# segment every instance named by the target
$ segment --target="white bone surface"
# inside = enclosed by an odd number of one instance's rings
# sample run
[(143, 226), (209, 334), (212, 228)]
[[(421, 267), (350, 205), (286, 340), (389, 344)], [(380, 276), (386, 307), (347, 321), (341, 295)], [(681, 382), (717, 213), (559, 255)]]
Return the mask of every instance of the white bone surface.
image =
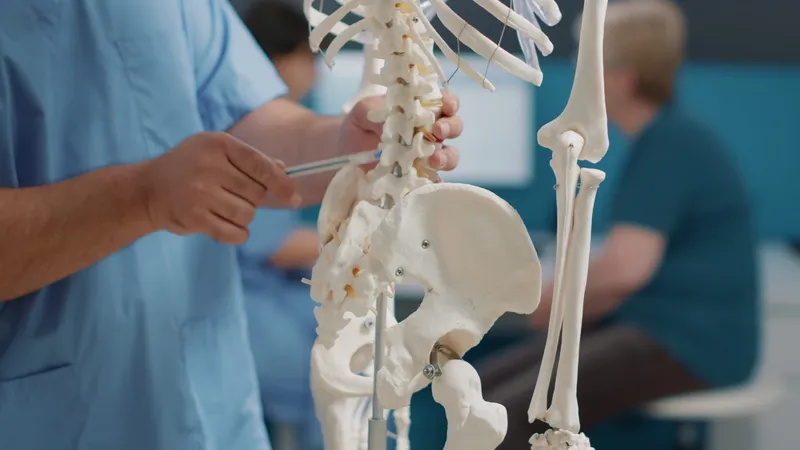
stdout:
[(553, 44), (543, 31), (537, 26), (513, 10), (496, 0), (474, 0), (478, 5), (498, 19), (514, 29), (518, 30), (519, 34), (533, 40), (541, 50), (545, 56), (549, 55), (553, 50)]
[(555, 0), (528, 0), (533, 5), (537, 15), (541, 18), (542, 21), (549, 26), (553, 26), (559, 23), (562, 17), (561, 12)]
[(575, 77), (571, 94), (565, 109), (557, 118), (542, 127), (538, 133), (538, 143), (547, 148), (554, 149), (565, 132), (574, 131), (583, 137), (585, 142), (579, 159), (596, 163), (605, 156), (609, 146), (608, 131), (604, 92), (603, 59), (603, 47), (604, 23), (608, 0), (585, 0), (580, 36)]
[[(556, 429), (542, 435), (534, 435), (531, 439), (532, 449), (562, 448), (567, 443), (578, 448), (590, 448), (588, 440), (578, 434), (580, 427), (577, 394), (578, 359), (584, 296), (588, 271), (591, 234), (591, 219), (596, 192), (605, 175), (602, 171), (591, 169), (580, 169), (581, 189), (573, 204), (575, 192), (575, 177), (578, 172), (577, 159), (598, 162), (605, 154), (609, 146), (603, 84), (603, 32), (607, 0), (586, 0), (582, 21), (576, 75), (568, 104), (562, 114), (539, 130), (538, 136), (540, 144), (553, 150), (552, 167), (556, 175), (557, 187), (558, 229), (554, 295), (545, 351), (529, 409), (529, 421), (543, 420)], [(552, 403), (548, 410), (546, 403), (559, 336), (561, 337), (561, 353), (556, 378)]]
[(592, 215), (597, 189), (606, 176), (601, 170), (583, 168), (580, 172), (581, 188), (575, 202), (573, 229), (570, 237), (565, 274), (565, 278), (570, 281), (564, 286), (563, 297), (564, 324), (560, 357), (551, 407), (545, 415), (546, 421), (555, 428), (566, 430), (576, 433), (580, 430), (577, 396), (579, 346), (583, 313), (583, 301), (587, 279), (590, 256)]
[(555, 266), (554, 289), (545, 348), (537, 380), (528, 413), (530, 423), (537, 419), (544, 420), (547, 408), (547, 397), (561, 331), (564, 311), (563, 293), (565, 281), (564, 277), (570, 236), (573, 225), (573, 211), (574, 197), (579, 174), (578, 157), (583, 144), (583, 138), (575, 132), (568, 132), (563, 134), (553, 150), (551, 165), (556, 180), (557, 216), (556, 262)]
[(535, 434), (530, 440), (531, 450), (594, 450), (591, 446), (588, 438), (583, 434), (577, 434), (563, 430), (549, 430), (542, 434)]
[[(313, 49), (318, 49), (319, 43), (356, 4), (368, 6), (365, 19), (346, 28), (340, 28), (327, 54), (326, 62), (331, 65), (341, 45), (348, 40), (368, 33), (374, 40), (364, 46), (367, 58), (359, 91), (343, 108), (348, 112), (356, 102), (369, 95), (381, 94), (385, 96), (384, 109), (370, 114), (369, 119), (385, 123), (380, 148), (383, 152), (382, 163), (365, 176), (357, 168), (345, 168), (335, 176), (323, 201), (318, 222), (324, 245), (319, 259), (312, 271), (311, 283), (312, 297), (321, 305), (314, 311), (318, 322), (315, 359), (329, 364), (315, 364), (315, 403), (325, 430), (326, 450), (348, 450), (366, 448), (366, 416), (362, 412), (372, 393), (372, 379), (356, 375), (349, 362), (363, 357), (364, 342), (372, 342), (373, 334), (359, 335), (361, 321), (374, 315), (371, 310), (380, 291), (389, 294), (389, 317), (393, 316), (392, 284), (378, 279), (365, 255), (371, 245), (371, 234), (389, 210), (382, 208), (387, 198), (394, 204), (410, 191), (439, 178), (419, 162), (434, 152), (435, 145), (425, 141), (441, 108), (441, 93), (437, 85), (439, 79), (430, 37), (420, 32), (425, 27), (414, 23), (412, 14), (396, 9), (394, 3), (354, 0), (320, 21), (310, 40)], [(397, 450), (408, 450), (409, 409), (396, 407)], [(339, 363), (331, 363), (320, 355), (338, 359)], [(396, 167), (399, 163), (402, 177), (398, 177)]]
[(353, 39), (358, 35), (368, 29), (370, 25), (370, 19), (361, 19), (361, 20), (349, 26), (333, 39), (328, 48), (325, 54), (325, 61), (328, 66), (332, 68), (334, 65), (334, 58), (347, 42)]
[[(444, 40), (427, 18), (419, 19), (426, 32), (431, 38), (442, 52), (457, 68), (462, 71), (470, 78), (474, 81), (480, 84), (483, 88), (493, 92), (495, 89), (494, 85), (484, 76), (480, 74), (457, 54)], [(419, 17), (423, 15), (423, 11), (416, 2), (410, 2), (411, 5), (415, 10)]]
[(368, 5), (374, 0), (351, 0), (344, 5), (338, 8), (330, 15), (326, 17), (310, 32), (309, 43), (312, 51), (316, 52), (320, 50), (320, 45), (325, 36), (333, 31), (334, 27), (343, 20), (345, 16), (356, 8), (362, 5)]
[(394, 420), (396, 432), (395, 450), (410, 450), (410, 441), (409, 439), (411, 422), (410, 411), (410, 407), (404, 407), (394, 411)]
[(502, 48), (496, 43), (487, 38), (455, 13), (443, 0), (431, 0), (443, 25), (460, 41), (472, 49), (475, 53), (513, 75), (523, 80), (538, 86), (542, 81), (542, 72), (538, 69), (527, 64)]
[(372, 394), (372, 378), (359, 375), (354, 372), (366, 369), (366, 364), (359, 367), (351, 367), (351, 362), (362, 347), (372, 347), (375, 318), (373, 314), (358, 318), (348, 315), (349, 322), (333, 346), (328, 348), (317, 341), (313, 347), (311, 358), (311, 386), (318, 418), (323, 428), (325, 450), (352, 450), (355, 442), (361, 441), (358, 422), (352, 421), (353, 417), (358, 417), (366, 399)]
[(317, 224), (319, 238), (323, 245), (333, 240), (343, 222), (348, 219), (357, 200), (360, 188), (366, 181), (366, 177), (361, 169), (353, 165), (340, 169), (332, 179), (322, 199)]
[(485, 401), (482, 396), (481, 381), (477, 372), (470, 364), (462, 360), (451, 360), (442, 365), (442, 376), (432, 381), (432, 393), (434, 400), (445, 408), (448, 426), (446, 443), (443, 450), (495, 450), (505, 437), (508, 425), (507, 412), (503, 405)]
[[(419, 283), (426, 291), (425, 298), (417, 310), (399, 324), (385, 331), (386, 352), (384, 366), (378, 374), (378, 396), (390, 408), (406, 406), (418, 385), (415, 380), (427, 363), (431, 349), (438, 341), (461, 355), (477, 344), (497, 319), (506, 312), (529, 314), (537, 307), (540, 294), (540, 263), (524, 224), (515, 210), (493, 193), (475, 186), (448, 183), (427, 185), (413, 191), (394, 207), (374, 232), (367, 258), (376, 275), (391, 282)], [(470, 217), (465, 221), (463, 211), (470, 211)]]
[[(312, 24), (311, 47), (316, 51), (327, 33), (336, 35), (325, 57), (329, 66), (348, 39), (364, 43), (367, 56), (359, 92), (344, 108), (345, 112), (366, 95), (384, 95), (384, 108), (370, 113), (368, 119), (384, 124), (379, 149), (383, 152), (380, 163), (366, 175), (348, 168), (337, 174), (324, 201), (318, 225), (324, 245), (311, 277), (312, 296), (321, 306), (315, 310), (319, 335), (315, 350), (315, 402), (326, 429), (326, 450), (363, 449), (366, 444), (365, 417), (352, 413), (363, 409), (372, 388), (371, 379), (355, 373), (371, 369), (371, 332), (364, 336), (354, 332), (371, 313), (377, 295), (385, 292), (392, 307), (394, 282), (421, 284), (427, 294), (418, 310), (401, 323), (391, 322), (383, 335), (385, 354), (376, 381), (381, 407), (397, 410), (398, 450), (408, 450), (408, 407), (411, 395), (432, 382), (422, 374), (434, 345), (442, 345), (461, 355), (475, 346), (504, 312), (529, 314), (539, 305), (541, 268), (526, 228), (515, 211), (492, 192), (468, 185), (434, 184), (440, 177), (425, 161), (441, 144), (433, 142), (432, 125), (441, 112), (441, 91), (447, 88), (445, 76), (433, 53), (434, 44), (469, 77), (491, 91), (495, 87), (445, 44), (430, 22), (434, 12), (459, 41), (492, 63), (522, 79), (537, 85), (543, 80), (538, 65), (524, 63), (475, 30), (441, 0), (383, 2), (375, 0), (337, 0), (344, 5), (328, 16), (316, 11), (308, 0), (303, 5)], [(532, 448), (544, 450), (571, 446), (578, 450), (591, 449), (588, 440), (579, 431), (576, 391), (579, 342), (594, 195), (604, 173), (578, 167), (578, 160), (598, 161), (608, 149), (602, 73), (602, 39), (606, 0), (586, 0), (576, 76), (566, 111), (539, 131), (539, 143), (554, 150), (551, 165), (557, 177), (558, 237), (556, 284), (545, 356), (528, 417), (545, 419), (557, 429), (531, 438)], [(446, 449), (493, 449), (504, 439), (507, 423), (504, 407), (482, 400), (479, 379), (472, 366), (458, 359), (443, 363), (441, 376), (433, 381), (434, 396), (446, 408), (449, 427)], [(495, 0), (475, 0), (483, 9), (519, 32), (520, 37), (547, 56), (553, 47), (535, 18), (552, 27), (562, 16), (554, 0), (526, 0), (512, 10)], [(547, 393), (562, 325), (564, 330), (553, 405), (547, 410)], [(341, 22), (349, 11), (365, 17), (351, 26)], [(579, 172), (583, 188), (574, 198)]]
[[(367, 7), (363, 6), (359, 6), (353, 10), (353, 13), (362, 17), (367, 17), (369, 11)], [(344, 5), (351, 0), (336, 0), (340, 5)]]

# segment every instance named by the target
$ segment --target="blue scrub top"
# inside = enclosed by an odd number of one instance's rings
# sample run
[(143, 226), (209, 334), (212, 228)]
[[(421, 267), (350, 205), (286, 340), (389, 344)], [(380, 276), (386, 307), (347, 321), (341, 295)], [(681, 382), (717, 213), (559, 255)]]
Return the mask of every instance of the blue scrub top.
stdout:
[[(688, 117), (675, 106), (664, 107), (651, 124), (632, 144), (613, 202), (611, 224), (631, 224), (656, 231), (666, 238), (666, 249), (660, 267), (649, 284), (620, 306), (606, 321), (611, 324), (631, 324), (645, 331), (697, 377), (712, 387), (723, 387), (747, 381), (755, 366), (758, 354), (760, 316), (756, 248), (756, 240), (745, 188), (732, 158), (723, 146), (705, 127)], [(650, 450), (673, 450), (679, 446), (679, 423), (657, 420), (639, 413), (631, 412), (619, 415), (590, 430), (589, 436), (596, 450), (631, 450), (641, 448), (644, 441)]]
[[(201, 236), (179, 237), (163, 232), (149, 235), (87, 269), (22, 298), (0, 304), (0, 447), (9, 449), (224, 450), (269, 450), (258, 397), (256, 373), (249, 346), (236, 249)], [(225, 0), (69, 0), (0, 0), (0, 186), (15, 188), (53, 183), (111, 165), (132, 163), (156, 157), (196, 132), (225, 130), (247, 114), (286, 91), (274, 69)]]
[(654, 230), (666, 238), (666, 248), (660, 267), (648, 284), (620, 307), (610, 320), (636, 324), (649, 333), (700, 379), (712, 386), (720, 387), (743, 382), (748, 379), (757, 361), (760, 317), (756, 241), (746, 189), (733, 159), (723, 146), (705, 127), (688, 117), (675, 106), (664, 107), (647, 129), (633, 143), (612, 205), (611, 220), (613, 224), (631, 224)]

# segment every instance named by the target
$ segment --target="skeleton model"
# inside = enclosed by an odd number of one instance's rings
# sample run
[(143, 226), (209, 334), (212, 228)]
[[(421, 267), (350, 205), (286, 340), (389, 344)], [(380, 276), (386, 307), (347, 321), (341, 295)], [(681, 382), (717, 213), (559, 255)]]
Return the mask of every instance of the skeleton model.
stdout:
[[(312, 354), (312, 387), (328, 450), (386, 449), (386, 408), (397, 410), (397, 450), (408, 450), (408, 408), (412, 394), (432, 383), (434, 397), (446, 410), (449, 430), (445, 449), (492, 450), (504, 440), (508, 421), (504, 406), (483, 401), (478, 373), (460, 358), (479, 341), (504, 312), (530, 314), (538, 305), (541, 288), (539, 260), (521, 218), (509, 205), (491, 192), (470, 185), (443, 183), (426, 162), (439, 144), (431, 133), (434, 122), (440, 114), (448, 78), (434, 56), (434, 45), (467, 76), (488, 90), (495, 90), (491, 82), (461, 59), (430, 24), (434, 14), (458, 40), (491, 63), (536, 86), (543, 81), (535, 50), (549, 55), (553, 45), (539, 27), (539, 20), (550, 26), (560, 22), (561, 14), (554, 0), (513, 0), (510, 9), (497, 0), (474, 0), (478, 5), (517, 31), (527, 62), (517, 59), (465, 22), (442, 0), (343, 0), (330, 16), (312, 7), (312, 0), (305, 0), (305, 11), (313, 28), (309, 44), (317, 52), (328, 33), (335, 35), (324, 56), (329, 67), (344, 44), (352, 39), (363, 44), (366, 58), (361, 87), (345, 111), (365, 96), (380, 95), (385, 99), (383, 111), (373, 112), (368, 118), (383, 125), (380, 165), (366, 174), (355, 165), (336, 173), (322, 202), (318, 227), (323, 246), (309, 282), (316, 309), (318, 338)], [(554, 429), (531, 438), (532, 449), (591, 448), (580, 429), (576, 398), (578, 349), (591, 234), (591, 219), (596, 190), (605, 175), (600, 170), (578, 168), (578, 159), (598, 163), (608, 148), (602, 72), (602, 37), (607, 0), (585, 0), (575, 81), (565, 112), (538, 132), (539, 143), (553, 151), (551, 165), (557, 180), (558, 225), (555, 288), (545, 355), (529, 411), (529, 421), (544, 420)], [(394, 283), (419, 283), (427, 292), (418, 310), (400, 323), (393, 320)], [(562, 339), (553, 400), (549, 410), (546, 397), (560, 334)], [(362, 17), (350, 26), (341, 22), (349, 13)], [(366, 427), (364, 412), (371, 403), (372, 415)]]

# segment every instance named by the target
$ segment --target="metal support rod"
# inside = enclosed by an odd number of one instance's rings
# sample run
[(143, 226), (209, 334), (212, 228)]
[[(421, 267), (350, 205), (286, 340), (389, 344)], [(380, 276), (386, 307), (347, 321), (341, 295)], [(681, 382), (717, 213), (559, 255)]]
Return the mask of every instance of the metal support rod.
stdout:
[(387, 312), (386, 297), (386, 293), (381, 293), (377, 300), (377, 311), (374, 346), (374, 362), (372, 408), (372, 419), (384, 419), (383, 409), (380, 403), (377, 393), (377, 374), (383, 366), (384, 353), (383, 336), (386, 326), (386, 316)]
[(386, 450), (387, 446), (388, 433), (386, 421), (384, 417), (384, 410), (381, 405), (377, 392), (377, 375), (383, 365), (384, 352), (383, 337), (386, 326), (387, 304), (387, 295), (383, 293), (378, 296), (376, 307), (377, 312), (375, 332), (374, 347), (373, 382), (372, 405), (372, 417), (369, 422), (368, 433), (368, 450)]

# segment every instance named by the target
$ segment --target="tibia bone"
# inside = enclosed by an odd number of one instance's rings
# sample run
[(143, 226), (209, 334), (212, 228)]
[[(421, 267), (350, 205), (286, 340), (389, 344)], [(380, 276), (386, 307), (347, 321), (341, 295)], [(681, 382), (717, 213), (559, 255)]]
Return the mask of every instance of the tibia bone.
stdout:
[(604, 157), (609, 147), (609, 142), (604, 93), (603, 51), (604, 22), (608, 0), (585, 0), (585, 8), (582, 20), (575, 78), (571, 94), (565, 109), (557, 118), (542, 127), (538, 133), (538, 141), (542, 146), (552, 149), (557, 146), (563, 133), (573, 131), (581, 135), (585, 142), (579, 159), (596, 163)]
[(556, 259), (554, 277), (554, 288), (544, 354), (528, 412), (528, 418), (531, 423), (538, 419), (543, 420), (547, 409), (547, 397), (560, 336), (564, 311), (563, 290), (566, 281), (564, 277), (567, 253), (573, 222), (573, 206), (579, 171), (577, 160), (583, 144), (583, 138), (573, 131), (562, 134), (553, 151), (551, 166), (556, 178), (557, 218)]
[(605, 177), (605, 173), (596, 169), (582, 168), (580, 172), (581, 188), (575, 201), (573, 227), (569, 242), (565, 275), (565, 285), (563, 299), (564, 314), (561, 349), (555, 384), (552, 404), (545, 416), (546, 422), (555, 428), (578, 433), (580, 428), (577, 394), (579, 348), (583, 314), (583, 302), (587, 280), (590, 256), (592, 215), (598, 187)]

